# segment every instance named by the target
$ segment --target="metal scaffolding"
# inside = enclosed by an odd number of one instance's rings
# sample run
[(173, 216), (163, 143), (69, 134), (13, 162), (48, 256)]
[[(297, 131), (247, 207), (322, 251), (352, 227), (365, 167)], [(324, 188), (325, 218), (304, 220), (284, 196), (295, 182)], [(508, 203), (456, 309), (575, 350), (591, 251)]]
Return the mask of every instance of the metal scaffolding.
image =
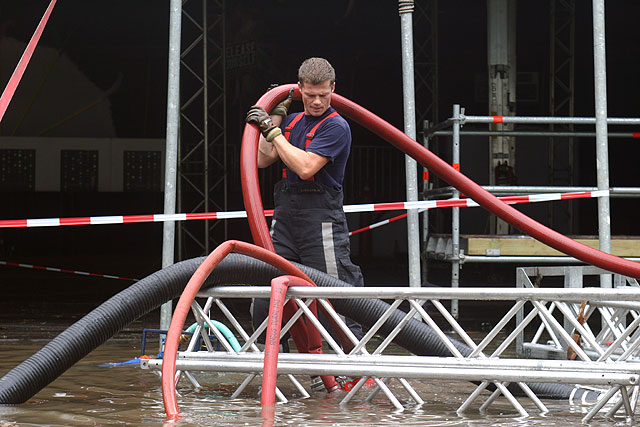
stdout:
[[(182, 6), (180, 0), (171, 0), (170, 7), (169, 51), (168, 70), (167, 113), (165, 163), (164, 202), (164, 214), (174, 214), (176, 207), (176, 187), (179, 129), (179, 104), (180, 71), (179, 58), (181, 35), (181, 24)], [(165, 222), (163, 226), (162, 267), (167, 268), (175, 262), (175, 222)], [(170, 323), (172, 308), (172, 301), (167, 301), (160, 308), (160, 329), (167, 329)], [(162, 336), (159, 344), (162, 346)]]
[(416, 114), (417, 124), (423, 124), (425, 120), (435, 124), (439, 119), (438, 102), (439, 98), (438, 89), (438, 0), (416, 0), (413, 14), (415, 93)]
[[(401, 41), (402, 63), (403, 95), (404, 131), (406, 135), (415, 140), (416, 136), (415, 92), (414, 52), (413, 39), (413, 26), (412, 22), (414, 1), (399, 1), (399, 12), (401, 20)], [(419, 229), (419, 215), (417, 210), (410, 209), (407, 213), (407, 230), (409, 286), (418, 287), (422, 285), (421, 281)], [(408, 201), (418, 201), (417, 161), (407, 154), (405, 156), (406, 197)]]
[[(487, 0), (487, 32), (488, 86), (488, 108), (491, 115), (502, 116), (514, 116), (516, 112), (516, 85), (517, 67), (516, 44), (516, 16), (517, 2), (513, 0)], [(509, 177), (514, 176), (516, 168), (516, 149), (515, 138), (510, 136), (489, 136), (489, 143), (488, 163), (489, 169), (489, 181), (491, 185), (502, 185), (511, 183)], [(509, 234), (510, 225), (500, 218), (493, 216), (489, 218), (491, 234)], [(512, 130), (511, 125), (504, 123), (491, 123), (488, 127), (492, 130)]]
[[(184, 0), (182, 12), (183, 16), (181, 62), (180, 133), (178, 199), (178, 211), (188, 213), (227, 210), (227, 155), (225, 53), (225, 0)], [(227, 238), (226, 222), (210, 221), (206, 220), (201, 222), (181, 223), (178, 229), (178, 258), (183, 259), (208, 254), (212, 248)], [(214, 234), (214, 229), (221, 229)]]
[[(178, 208), (180, 212), (227, 211), (227, 160), (225, 82), (225, 69), (224, 0), (184, 0), (183, 5), (183, 47), (181, 51), (182, 77), (181, 88)], [(586, 134), (573, 132), (573, 124), (598, 124), (596, 131), (599, 141), (606, 137), (606, 124), (616, 124), (610, 119), (606, 119), (606, 104), (596, 112), (597, 119), (572, 117), (573, 107), (575, 0), (550, 0), (550, 46), (551, 50), (550, 71), (550, 117), (520, 117), (520, 123), (535, 124), (544, 122), (551, 126), (548, 133), (538, 131), (537, 136), (549, 135), (549, 181), (572, 188), (573, 136)], [(438, 0), (423, 0), (415, 2), (400, 2), (414, 4), (414, 55), (416, 90), (416, 117), (419, 123), (436, 122), (438, 114), (437, 22)], [(224, 228), (224, 237), (218, 240), (226, 239), (226, 222), (182, 222), (179, 227), (179, 259), (208, 253), (216, 241), (213, 231), (217, 226)], [(454, 146), (461, 136), (469, 133), (460, 131), (461, 124), (474, 122), (492, 125), (499, 124), (500, 128), (483, 134), (502, 141), (512, 140), (516, 136), (526, 136), (524, 132), (504, 130), (516, 123), (513, 116), (506, 115), (497, 123), (490, 117), (465, 116), (460, 110), (454, 117), (424, 132), (425, 138), (439, 134), (435, 130), (454, 125)], [(597, 45), (604, 41), (603, 13), (593, 16)], [(505, 86), (505, 90), (507, 103), (516, 101), (513, 96), (515, 89)], [(604, 63), (596, 62), (596, 77), (604, 75)], [(458, 214), (454, 214), (453, 234), (459, 236)], [(602, 229), (603, 250), (607, 251), (608, 230)], [(507, 13), (499, 7), (510, 3), (504, 0), (493, 4), (499, 12)], [(608, 206), (605, 212), (599, 212), (602, 222), (608, 223)], [(606, 163), (606, 155), (598, 151), (599, 164)], [(636, 119), (620, 119), (622, 124), (637, 124)], [(459, 165), (458, 150), (454, 149), (454, 165)], [(594, 0), (594, 11), (600, 11), (600, 2)], [(606, 86), (604, 96), (596, 96), (596, 100), (606, 100)], [(454, 245), (453, 259), (460, 258)], [(453, 274), (455, 287), (457, 272), (454, 266)], [(593, 57), (601, 57), (599, 49)], [(560, 138), (569, 144), (559, 144)], [(565, 150), (566, 154), (560, 155), (558, 150)], [(604, 185), (599, 179), (598, 189)], [(503, 50), (503, 56), (512, 52)], [(499, 28), (502, 32), (512, 29)]]
[[(550, 0), (550, 20), (549, 111), (551, 116), (573, 117), (575, 113), (574, 109), (575, 67), (575, 0)], [(548, 141), (548, 185), (573, 186), (574, 182), (574, 137), (570, 135), (563, 135), (559, 133), (550, 137)], [(573, 204), (550, 204), (548, 210), (548, 224), (560, 232), (573, 234), (574, 220)], [(551, 131), (562, 131), (571, 132), (575, 129), (572, 124), (562, 125), (551, 124)]]
[[(466, 124), (488, 124), (497, 122), (514, 125), (518, 124), (529, 125), (561, 125), (565, 126), (582, 125), (592, 125), (597, 127), (599, 121), (594, 117), (553, 117), (531, 116), (473, 116), (464, 114), (464, 109), (456, 104), (453, 108), (452, 117), (426, 130), (425, 135), (432, 137), (438, 135), (452, 135), (452, 142), (453, 164), (459, 162), (460, 154), (461, 129)], [(451, 244), (447, 246), (447, 254), (439, 254), (452, 263), (451, 285), (455, 288), (459, 286), (459, 275), (460, 267), (463, 262), (554, 262), (551, 257), (517, 257), (482, 257), (478, 256), (470, 257), (465, 256), (460, 250), (460, 229), (459, 208), (453, 208), (452, 212), (451, 233)], [(523, 194), (556, 191), (585, 191), (584, 187), (565, 186), (561, 187), (485, 186), (484, 188), (495, 194)], [(640, 187), (624, 187), (615, 189), (606, 188), (609, 192), (621, 197), (638, 197), (640, 193)], [(610, 118), (605, 118), (605, 124), (622, 125), (640, 125), (640, 118)], [(456, 198), (459, 194), (457, 190), (448, 187), (444, 189), (435, 189), (430, 192), (430, 196), (437, 197), (448, 194)], [(552, 131), (502, 131), (517, 134), (522, 137), (527, 136), (538, 137), (542, 135), (553, 135)], [(499, 131), (469, 131), (471, 135), (499, 134)], [(458, 315), (457, 301), (452, 300), (452, 313), (454, 317)], [(602, 287), (611, 287), (609, 279), (604, 275), (601, 282)], [(620, 136), (634, 138), (634, 132), (619, 133)], [(572, 136), (584, 133), (561, 131), (563, 135)], [(605, 237), (610, 252), (610, 232)], [(427, 255), (429, 248), (433, 244), (427, 244)], [(444, 130), (449, 127), (453, 127), (451, 131)], [(598, 212), (599, 218), (602, 213), (599, 208)], [(602, 235), (599, 240), (602, 246)], [(596, 173), (600, 173), (599, 166)], [(574, 261), (570, 258), (567, 262)]]
[[(429, 127), (429, 123), (436, 123), (439, 119), (438, 58), (438, 0), (417, 0), (415, 4), (415, 8), (413, 13), (414, 51), (415, 96), (416, 124), (421, 127), (418, 133), (422, 133)], [(421, 246), (425, 249), (428, 240), (429, 228), (428, 211), (424, 211), (422, 215), (421, 236)], [(430, 189), (427, 168), (422, 167), (422, 190), (423, 194)], [(426, 262), (421, 262), (421, 273), (422, 281), (426, 280)], [(424, 138), (424, 144), (427, 149), (429, 138)]]
[[(278, 374), (289, 379), (299, 397), (310, 397), (303, 384), (308, 383), (310, 375), (353, 375), (360, 378), (339, 404), (344, 405), (359, 397), (370, 403), (381, 392), (397, 410), (405, 409), (397, 394), (407, 395), (412, 404), (424, 404), (418, 382), (409, 383), (408, 379), (464, 380), (476, 382), (477, 386), (456, 410), (461, 414), (477, 406), (483, 412), (503, 395), (520, 416), (529, 416), (528, 405), (543, 414), (549, 411), (538, 396), (537, 382), (568, 384), (573, 390), (569, 396), (569, 404), (585, 404), (587, 412), (582, 421), (589, 422), (608, 404), (605, 416), (612, 417), (622, 409), (628, 418), (634, 415), (639, 394), (637, 366), (640, 344), (640, 295), (637, 291), (638, 283), (634, 278), (615, 275), (616, 289), (579, 289), (583, 274), (602, 274), (602, 269), (574, 267), (569, 269), (517, 269), (518, 288), (355, 288), (290, 287), (285, 294), (299, 309), (282, 327), (281, 338), (301, 316), (309, 320), (319, 330), (332, 354), (285, 353), (278, 356)], [(267, 326), (268, 318), (251, 333), (244, 328), (225, 303), (228, 299), (268, 297), (272, 288), (265, 286), (221, 286), (200, 291), (198, 296), (207, 300), (202, 304), (193, 298), (190, 304), (198, 326), (186, 350), (177, 354), (176, 367), (196, 390), (201, 387), (200, 381), (215, 381), (215, 377), (204, 375), (197, 371), (234, 372), (247, 374), (231, 397), (236, 398), (263, 372), (264, 354), (255, 343)], [(492, 302), (511, 306), (485, 336), (474, 340), (444, 305), (454, 299)], [(354, 337), (327, 300), (375, 298), (392, 301), (360, 340)], [(392, 341), (417, 323), (416, 316), (431, 329), (435, 342), (447, 349), (439, 356), (417, 356), (402, 352), (390, 345)], [(354, 348), (346, 354), (308, 307), (315, 299), (352, 342)], [(217, 328), (209, 329), (205, 326), (215, 324), (210, 317), (211, 307), (216, 307), (240, 338), (235, 348)], [(544, 357), (528, 360), (509, 357), (507, 351), (514, 347), (534, 357), (543, 350), (565, 355), (570, 348), (576, 355), (575, 360), (548, 360)], [(542, 275), (565, 275), (567, 288), (537, 288), (529, 278)], [(596, 312), (606, 320), (602, 327), (575, 319), (581, 310), (586, 320)], [(162, 365), (162, 359), (146, 359), (141, 361), (142, 368), (159, 369)], [(524, 328), (537, 330), (532, 342), (525, 342)], [(216, 350), (208, 337), (213, 333), (225, 350)], [(363, 386), (371, 377), (377, 386), (368, 392)], [(288, 402), (283, 392), (276, 392), (280, 402)], [(408, 304), (408, 311), (397, 311), (401, 303)], [(547, 338), (553, 343), (541, 346), (537, 343)], [(584, 389), (592, 390), (589, 400), (585, 400)], [(430, 301), (433, 310), (425, 310), (424, 301)], [(516, 400), (514, 393), (519, 392), (526, 398)], [(624, 319), (629, 315), (634, 319), (627, 325)], [(195, 346), (201, 337), (204, 348)], [(571, 331), (581, 334), (577, 341)], [(483, 393), (486, 399), (479, 403)]]

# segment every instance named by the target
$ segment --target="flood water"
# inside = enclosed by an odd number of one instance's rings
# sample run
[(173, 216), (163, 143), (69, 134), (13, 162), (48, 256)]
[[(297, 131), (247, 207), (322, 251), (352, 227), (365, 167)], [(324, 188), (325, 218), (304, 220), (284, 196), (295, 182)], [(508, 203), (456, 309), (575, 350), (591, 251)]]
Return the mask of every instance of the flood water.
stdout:
[[(129, 336), (117, 336), (95, 350), (56, 380), (25, 403), (17, 406), (0, 406), (0, 427), (13, 425), (28, 426), (98, 426), (121, 425), (155, 426), (164, 424), (174, 426), (262, 425), (264, 421), (260, 413), (259, 379), (254, 380), (240, 399), (230, 399), (231, 395), (244, 376), (237, 374), (202, 373), (196, 377), (203, 382), (204, 388), (197, 392), (192, 390), (187, 381), (180, 382), (178, 401), (182, 416), (177, 422), (166, 422), (163, 405), (160, 378), (151, 371), (129, 366), (105, 368), (100, 364), (125, 361), (140, 355), (140, 340)], [(477, 404), (464, 416), (456, 415), (456, 409), (475, 387), (467, 382), (410, 381), (426, 403), (420, 406), (409, 403), (407, 393), (393, 380), (390, 385), (405, 406), (405, 411), (397, 411), (381, 393), (370, 403), (364, 402), (368, 389), (342, 408), (338, 404), (345, 392), (325, 393), (312, 393), (311, 398), (303, 399), (292, 396), (295, 390), (285, 379), (278, 383), (281, 389), (291, 400), (287, 403), (277, 405), (274, 425), (311, 426), (339, 425), (344, 426), (407, 425), (434, 426), (555, 426), (578, 425), (589, 408), (577, 405), (571, 406), (565, 401), (544, 400), (550, 413), (540, 415), (529, 401), (520, 400), (532, 416), (520, 417), (504, 399), (499, 399), (486, 413), (479, 413)], [(43, 346), (47, 340), (0, 339), (0, 376)], [(601, 412), (590, 425), (607, 426), (633, 425), (632, 421), (623, 418), (605, 419)], [(310, 380), (300, 377), (300, 381), (307, 387)]]

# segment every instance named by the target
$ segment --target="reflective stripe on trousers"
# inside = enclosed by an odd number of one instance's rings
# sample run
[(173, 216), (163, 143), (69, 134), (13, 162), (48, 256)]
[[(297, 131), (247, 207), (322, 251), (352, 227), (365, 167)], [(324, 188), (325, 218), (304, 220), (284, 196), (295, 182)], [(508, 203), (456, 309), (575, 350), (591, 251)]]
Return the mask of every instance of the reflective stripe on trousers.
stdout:
[[(350, 257), (350, 244), (345, 214), (342, 209), (342, 192), (329, 189), (315, 182), (304, 182), (292, 184), (282, 180), (276, 184), (274, 192), (276, 207), (270, 231), (276, 252), (288, 260), (298, 262), (324, 272), (354, 286), (364, 286), (362, 274), (359, 267), (352, 263)], [(361, 326), (347, 317), (347, 324), (358, 338), (362, 337)], [(259, 317), (264, 319), (263, 314), (255, 313)]]
[(321, 226), (322, 232), (322, 242), (324, 251), (325, 265), (325, 272), (335, 278), (339, 279), (338, 270), (335, 254), (334, 242), (333, 237), (333, 224), (330, 222), (323, 222)]

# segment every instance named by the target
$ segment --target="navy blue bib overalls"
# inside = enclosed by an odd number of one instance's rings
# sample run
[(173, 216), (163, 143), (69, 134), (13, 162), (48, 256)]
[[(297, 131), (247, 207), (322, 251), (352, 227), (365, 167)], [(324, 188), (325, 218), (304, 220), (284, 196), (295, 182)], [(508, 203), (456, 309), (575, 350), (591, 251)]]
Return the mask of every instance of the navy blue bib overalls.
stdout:
[[(349, 234), (345, 214), (343, 210), (343, 192), (327, 186), (313, 179), (291, 182), (285, 178), (276, 184), (274, 190), (275, 209), (270, 232), (276, 252), (288, 260), (297, 262), (324, 272), (354, 286), (364, 286), (363, 278), (360, 268), (351, 262)], [(259, 325), (268, 314), (268, 303), (256, 300), (254, 304), (254, 324)], [(353, 320), (346, 318), (346, 324), (359, 340), (363, 336), (361, 326)], [(288, 140), (292, 128), (296, 126), (303, 113), (299, 114), (285, 130), (284, 135)], [(305, 146), (309, 145), (310, 141), (321, 122), (338, 113), (326, 117), (316, 124), (310, 133), (306, 135), (307, 140)], [(293, 173), (287, 169), (287, 174)]]

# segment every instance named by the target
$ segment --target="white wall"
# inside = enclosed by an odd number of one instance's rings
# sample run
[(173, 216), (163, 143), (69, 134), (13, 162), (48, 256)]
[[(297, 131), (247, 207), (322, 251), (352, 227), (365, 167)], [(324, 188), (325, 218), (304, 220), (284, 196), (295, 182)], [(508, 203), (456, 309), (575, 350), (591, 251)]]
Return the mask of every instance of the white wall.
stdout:
[(165, 139), (121, 139), (101, 138), (21, 137), (1, 137), (0, 142), (0, 149), (34, 149), (36, 153), (35, 191), (46, 191), (53, 192), (60, 191), (60, 182), (61, 150), (98, 150), (98, 191), (105, 191), (119, 192), (123, 191), (123, 159), (124, 151), (161, 151), (162, 175), (164, 178), (164, 159)]

